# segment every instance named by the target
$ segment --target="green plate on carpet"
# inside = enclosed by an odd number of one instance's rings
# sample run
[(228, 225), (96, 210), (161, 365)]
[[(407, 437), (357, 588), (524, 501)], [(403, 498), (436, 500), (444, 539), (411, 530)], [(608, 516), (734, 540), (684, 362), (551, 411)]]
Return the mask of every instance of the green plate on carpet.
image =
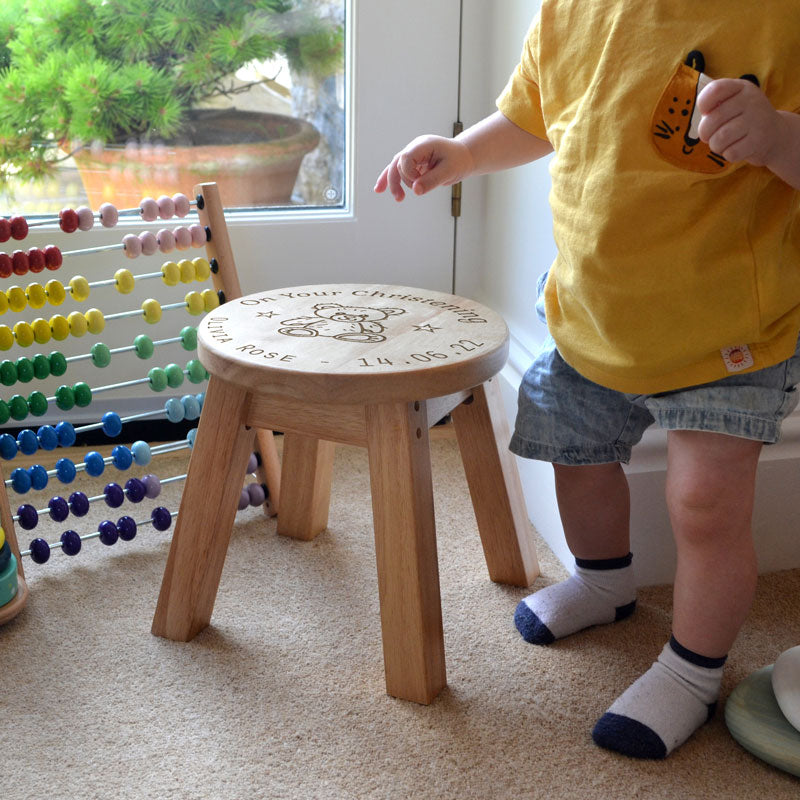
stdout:
[(792, 774), (800, 776), (800, 732), (791, 725), (780, 710), (772, 688), (771, 676), (774, 665), (769, 665), (753, 673), (738, 685), (728, 698), (725, 708), (725, 718), (729, 731), (739, 744), (764, 761)]

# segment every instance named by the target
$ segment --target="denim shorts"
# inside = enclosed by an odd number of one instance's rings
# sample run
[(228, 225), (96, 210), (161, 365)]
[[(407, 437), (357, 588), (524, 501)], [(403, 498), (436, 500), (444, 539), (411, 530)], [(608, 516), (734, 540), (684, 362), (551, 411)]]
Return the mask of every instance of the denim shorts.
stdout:
[(630, 461), (632, 447), (639, 442), (645, 430), (654, 423), (665, 429), (710, 431), (768, 443), (778, 442), (782, 421), (798, 404), (796, 384), (800, 383), (800, 343), (793, 357), (774, 366), (748, 373), (730, 376), (714, 382), (654, 395), (625, 394), (596, 384), (584, 378), (562, 359), (552, 338), (548, 337), (520, 384), (517, 420), (509, 448), (519, 456), (568, 465), (583, 465)]

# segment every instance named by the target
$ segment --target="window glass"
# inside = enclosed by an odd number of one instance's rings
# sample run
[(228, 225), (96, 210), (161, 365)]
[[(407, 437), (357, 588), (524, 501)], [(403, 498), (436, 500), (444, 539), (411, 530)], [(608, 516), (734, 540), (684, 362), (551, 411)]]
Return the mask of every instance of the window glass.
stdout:
[(95, 210), (105, 201), (121, 208), (137, 207), (142, 197), (187, 192), (198, 182), (216, 180), (227, 207), (340, 207), (345, 203), (346, 0), (1, 0), (0, 5), (0, 214), (49, 215), (67, 206), (88, 205)]

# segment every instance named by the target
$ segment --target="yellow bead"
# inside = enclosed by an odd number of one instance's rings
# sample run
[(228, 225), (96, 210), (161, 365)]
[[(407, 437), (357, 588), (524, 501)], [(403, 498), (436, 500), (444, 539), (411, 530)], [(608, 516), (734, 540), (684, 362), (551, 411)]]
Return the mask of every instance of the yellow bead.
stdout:
[(174, 286), (178, 284), (180, 280), (180, 269), (177, 263), (173, 261), (168, 261), (163, 264), (161, 268), (163, 282), (168, 286)]
[(65, 299), (66, 295), (66, 291), (64, 285), (59, 280), (51, 279), (45, 286), (45, 290), (49, 303), (54, 306), (61, 305)]
[(14, 343), (14, 337), (11, 328), (5, 324), (0, 327), (0, 350), (5, 351), (10, 350)]
[(180, 279), (182, 283), (190, 283), (194, 281), (195, 277), (195, 268), (194, 264), (191, 260), (185, 259), (178, 262), (178, 266), (180, 270)]
[(22, 347), (27, 347), (33, 344), (34, 340), (34, 332), (32, 326), (26, 322), (22, 321), (15, 324), (13, 329), (14, 337), (18, 345)]
[(9, 307), (8, 299), (5, 292), (0, 292), (0, 314), (5, 314)]
[(218, 307), (219, 305), (219, 297), (216, 291), (212, 289), (206, 289), (201, 293), (204, 303), (204, 310), (208, 312)]
[(46, 344), (52, 337), (52, 331), (48, 320), (41, 318), (35, 318), (31, 324), (35, 341), (40, 344)]
[(58, 314), (50, 318), (49, 322), (53, 338), (58, 341), (62, 341), (68, 338), (70, 331), (70, 325), (68, 319), (62, 315)]
[(162, 311), (160, 304), (156, 300), (151, 298), (146, 300), (142, 305), (142, 310), (144, 314), (145, 321), (150, 324), (156, 323), (161, 319)]
[(0, 548), (4, 547), (5, 541), (5, 533), (4, 529), (0, 526)]
[(185, 299), (188, 311), (192, 315), (199, 315), (205, 312), (205, 304), (202, 295), (198, 292), (192, 291), (186, 294)]
[(47, 303), (47, 296), (44, 287), (37, 282), (30, 283), (26, 290), (26, 294), (29, 304), (32, 309), (40, 309)]
[(87, 322), (88, 331), (93, 334), (98, 334), (104, 330), (105, 324), (104, 314), (98, 308), (91, 308), (84, 315)]
[(67, 319), (69, 326), (70, 334), (76, 337), (81, 337), (86, 334), (88, 327), (88, 323), (83, 313), (77, 311), (73, 311), (68, 315)]
[(207, 259), (202, 257), (198, 257), (192, 260), (195, 267), (196, 280), (201, 282), (207, 280), (211, 274), (210, 265)]
[(72, 297), (77, 301), (84, 301), (89, 297), (90, 291), (90, 287), (86, 278), (78, 275), (71, 278), (69, 284)]
[(123, 294), (127, 294), (133, 291), (135, 284), (135, 279), (132, 273), (127, 269), (120, 269), (115, 273), (116, 287), (117, 291)]
[(9, 309), (13, 312), (19, 312), (25, 309), (27, 305), (27, 296), (21, 287), (15, 285), (6, 290), (5, 292), (8, 302)]

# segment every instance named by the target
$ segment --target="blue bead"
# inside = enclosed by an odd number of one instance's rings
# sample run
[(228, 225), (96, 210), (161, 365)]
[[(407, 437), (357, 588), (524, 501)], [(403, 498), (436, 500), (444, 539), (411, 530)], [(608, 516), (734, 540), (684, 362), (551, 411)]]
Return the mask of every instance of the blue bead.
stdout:
[(24, 429), (17, 434), (17, 443), (20, 451), (25, 455), (31, 455), (37, 451), (39, 447), (39, 443), (38, 439), (33, 431), (29, 429)]
[(183, 406), (185, 419), (190, 420), (196, 419), (200, 416), (201, 410), (200, 403), (195, 395), (187, 394), (182, 397), (181, 400)]
[(73, 461), (68, 458), (61, 458), (56, 463), (55, 467), (57, 476), (60, 481), (65, 484), (69, 484), (75, 479), (77, 471)]
[(63, 421), (56, 424), (55, 428), (59, 441), (60, 447), (69, 447), (75, 444), (76, 438), (76, 434), (73, 425), (67, 421)]
[(98, 530), (100, 534), (99, 538), (102, 543), (108, 546), (115, 544), (119, 538), (119, 534), (116, 526), (111, 520), (105, 520), (98, 525)]
[(140, 440), (133, 443), (131, 447), (132, 456), (137, 465), (142, 466), (149, 464), (152, 459), (150, 446), (145, 442)]
[(166, 402), (164, 407), (166, 416), (169, 421), (175, 423), (181, 422), (184, 418), (184, 407), (180, 399), (171, 396)]
[(136, 536), (137, 530), (137, 524), (133, 518), (129, 516), (123, 516), (117, 520), (117, 526), (119, 537), (125, 541), (130, 541)]
[(38, 429), (37, 434), (38, 441), (41, 448), (48, 451), (54, 450), (58, 447), (59, 443), (58, 435), (54, 427), (50, 425), (44, 425)]
[(29, 546), (31, 558), (36, 564), (44, 564), (49, 560), (50, 554), (50, 546), (44, 539), (38, 538), (31, 541)]
[(17, 494), (26, 494), (31, 488), (31, 479), (27, 470), (23, 468), (17, 468), (12, 471), (10, 478), (12, 487)]
[(132, 452), (128, 447), (121, 445), (117, 445), (112, 450), (112, 459), (116, 468), (120, 470), (126, 470), (130, 468), (133, 462), (133, 457)]
[(109, 507), (114, 508), (121, 506), (124, 501), (125, 497), (123, 489), (118, 483), (113, 482), (106, 485), (104, 489), (105, 501)]
[(40, 491), (46, 487), (49, 481), (49, 477), (45, 467), (37, 464), (32, 466), (28, 469), (28, 473), (31, 480), (31, 485), (34, 490)]
[(169, 510), (162, 506), (160, 506), (153, 509), (151, 513), (151, 518), (153, 526), (156, 530), (163, 531), (168, 530), (171, 525), (172, 518)]
[(201, 413), (204, 404), (205, 396), (205, 392), (201, 392), (195, 395), (198, 401), (200, 407)]
[(104, 461), (102, 455), (96, 451), (91, 451), (84, 457), (84, 463), (87, 474), (94, 477), (101, 475), (104, 471), (105, 467)]
[(187, 438), (190, 448), (193, 448), (195, 441), (197, 433), (197, 428), (192, 428), (187, 433)]
[(80, 552), (82, 545), (82, 541), (78, 533), (73, 530), (67, 530), (62, 533), (60, 539), (62, 543), (62, 551), (65, 555), (72, 556), (76, 555)]
[(62, 497), (58, 496), (54, 496), (48, 501), (49, 514), (52, 520), (56, 522), (61, 522), (69, 516), (69, 506), (66, 500)]
[(0, 434), (0, 455), (3, 459), (8, 460), (15, 458), (18, 452), (18, 447), (16, 439), (8, 433)]
[(73, 514), (79, 517), (85, 516), (88, 512), (90, 507), (90, 503), (86, 494), (80, 491), (76, 491), (69, 495), (69, 505)]
[(115, 437), (119, 435), (122, 430), (122, 423), (119, 415), (114, 412), (106, 412), (102, 418), (102, 428), (105, 434), (110, 437)]
[(130, 478), (125, 484), (125, 492), (129, 501), (136, 503), (140, 502), (144, 499), (146, 492), (146, 487), (142, 480), (138, 478)]
[(21, 527), (26, 530), (31, 530), (37, 527), (38, 523), (38, 513), (32, 505), (24, 504), (17, 509), (18, 520)]

